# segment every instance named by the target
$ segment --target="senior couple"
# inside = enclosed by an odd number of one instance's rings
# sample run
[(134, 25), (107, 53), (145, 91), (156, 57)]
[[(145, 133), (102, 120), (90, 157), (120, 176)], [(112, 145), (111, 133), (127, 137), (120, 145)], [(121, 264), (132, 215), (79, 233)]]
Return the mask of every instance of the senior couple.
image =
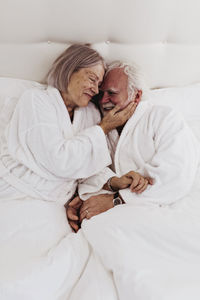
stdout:
[(112, 161), (110, 166), (99, 173), (85, 180), (79, 181), (78, 188), (79, 196), (75, 197), (66, 207), (68, 220), (72, 228), (76, 231), (80, 228), (81, 223), (84, 218), (90, 219), (92, 217), (108, 210), (115, 206), (127, 203), (132, 204), (141, 202), (148, 203), (153, 203), (161, 206), (171, 204), (184, 197), (189, 191), (194, 180), (198, 158), (198, 151), (195, 150), (195, 140), (181, 116), (174, 112), (172, 108), (152, 105), (146, 101), (139, 102), (147, 97), (146, 93), (146, 87), (142, 77), (137, 67), (133, 64), (117, 61), (108, 65), (103, 80), (100, 86), (99, 96), (95, 101), (104, 120), (113, 110), (122, 111), (134, 103), (134, 109), (128, 117), (126, 121), (107, 133), (107, 142)]
[[(181, 199), (191, 188), (195, 175), (198, 156), (194, 138), (182, 118), (170, 108), (152, 105), (147, 101), (141, 101), (144, 96), (143, 83), (136, 68), (129, 64), (117, 62), (110, 65), (106, 70), (104, 60), (96, 51), (85, 45), (72, 45), (56, 59), (47, 75), (47, 87), (28, 90), (22, 94), (13, 110), (4, 132), (1, 137), (0, 150), (0, 231), (0, 245), (0, 296), (2, 291), (8, 296), (1, 299), (58, 299), (58, 291), (65, 281), (65, 295), (69, 292), (82, 272), (88, 257), (88, 245), (79, 229), (83, 219), (89, 219), (116, 206), (120, 207), (141, 203), (152, 203), (156, 205), (167, 205)], [(99, 94), (99, 110), (91, 103), (92, 98)], [(72, 200), (67, 207), (67, 220), (64, 204), (74, 197), (77, 187), (79, 195)], [(71, 226), (78, 234), (72, 233)]]

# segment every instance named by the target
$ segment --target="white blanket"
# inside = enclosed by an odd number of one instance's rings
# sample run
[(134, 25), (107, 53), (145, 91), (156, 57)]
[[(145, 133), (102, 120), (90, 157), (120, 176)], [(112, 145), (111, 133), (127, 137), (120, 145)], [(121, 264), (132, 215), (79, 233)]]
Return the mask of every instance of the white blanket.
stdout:
[[(120, 300), (189, 300), (191, 299), (196, 300), (200, 299), (200, 288), (199, 284), (200, 272), (199, 268), (200, 262), (200, 242), (199, 238), (200, 226), (200, 203), (192, 205), (193, 201), (186, 207), (178, 208), (141, 205), (127, 205), (119, 206), (115, 208), (84, 222), (83, 227), (84, 234), (108, 271), (113, 273), (114, 280)], [(197, 199), (199, 203), (199, 195)]]

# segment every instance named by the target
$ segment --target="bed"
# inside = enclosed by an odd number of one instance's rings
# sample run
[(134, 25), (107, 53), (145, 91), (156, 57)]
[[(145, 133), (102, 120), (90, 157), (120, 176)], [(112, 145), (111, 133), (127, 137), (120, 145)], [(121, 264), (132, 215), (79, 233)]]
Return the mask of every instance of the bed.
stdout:
[[(37, 203), (22, 204), (17, 201), (6, 203), (0, 198), (0, 300), (91, 300), (180, 300), (200, 300), (200, 241), (199, 237), (200, 227), (200, 170), (198, 169), (192, 190), (180, 205), (160, 207), (140, 206), (130, 209), (125, 206), (116, 208), (88, 221), (84, 221), (82, 229), (76, 234), (70, 232), (64, 210), (53, 206), (49, 208), (38, 199)], [(44, 88), (44, 77), (54, 59), (69, 45), (76, 42), (89, 43), (103, 55), (107, 62), (118, 59), (134, 61), (141, 67), (150, 88), (148, 100), (155, 104), (167, 105), (182, 113), (198, 142), (200, 142), (200, 37), (199, 14), (200, 4), (198, 0), (171, 1), (146, 0), (105, 1), (100, 2), (89, 0), (82, 1), (18, 0), (2, 0), (0, 14), (1, 33), (0, 38), (0, 134), (2, 133), (11, 112), (11, 107), (24, 91), (33, 87)], [(42, 241), (41, 245), (33, 244), (29, 237), (29, 230), (40, 236)], [(22, 245), (33, 253), (32, 260), (19, 254)], [(4, 221), (9, 216), (13, 221), (12, 228), (4, 228)], [(38, 208), (43, 218), (42, 224), (39, 220), (36, 227), (32, 227), (31, 219), (40, 219)], [(18, 216), (18, 211), (23, 211), (27, 218), (22, 222)], [(15, 260), (14, 254), (19, 257), (13, 274), (13, 264)], [(21, 238), (21, 246), (15, 243), (16, 235)], [(125, 216), (116, 227), (121, 215)], [(9, 230), (9, 237), (4, 233)], [(130, 229), (127, 235), (126, 227)], [(5, 238), (8, 242), (5, 248)]]

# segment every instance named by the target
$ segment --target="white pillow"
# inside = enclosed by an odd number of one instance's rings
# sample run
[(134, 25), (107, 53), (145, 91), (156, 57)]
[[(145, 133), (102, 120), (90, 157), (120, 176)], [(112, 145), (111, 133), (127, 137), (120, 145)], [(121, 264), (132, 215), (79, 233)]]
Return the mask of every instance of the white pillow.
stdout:
[(28, 89), (36, 87), (39, 88), (44, 89), (45, 85), (43, 85), (39, 83), (38, 82), (25, 80), (12, 78), (8, 78), (0, 77), (0, 137), (5, 127), (12, 114), (17, 101), (24, 91)]
[(42, 88), (45, 86), (35, 81), (21, 80), (23, 79), (8, 78), (0, 77), (0, 106), (2, 103), (3, 100), (4, 102), (5, 97), (20, 97), (23, 92), (27, 89), (33, 88), (35, 87)]
[(166, 88), (151, 90), (150, 93), (150, 101), (155, 104), (166, 105), (173, 107), (176, 110), (180, 112), (185, 116), (187, 120), (196, 117), (200, 118), (200, 83), (192, 85), (183, 87)]
[[(171, 106), (176, 110), (182, 113), (191, 128), (200, 141), (200, 83), (192, 85), (183, 87), (166, 88), (151, 90), (149, 96), (149, 101), (155, 104)], [(36, 87), (42, 89), (46, 86), (34, 81), (25, 80), (12, 78), (8, 78), (0, 77), (0, 111), (3, 112), (3, 107), (6, 98), (19, 98), (24, 91), (28, 89)]]
[(185, 119), (192, 130), (198, 139), (200, 140), (200, 83), (192, 85), (183, 87), (179, 87), (167, 88), (151, 90), (149, 96), (149, 101), (154, 104), (160, 105), (169, 106), (178, 111), (182, 113)]

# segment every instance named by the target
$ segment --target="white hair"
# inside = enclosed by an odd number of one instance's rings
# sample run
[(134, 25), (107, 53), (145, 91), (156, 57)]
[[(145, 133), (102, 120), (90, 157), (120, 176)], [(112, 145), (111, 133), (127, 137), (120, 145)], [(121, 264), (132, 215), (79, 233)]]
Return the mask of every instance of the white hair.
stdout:
[(134, 63), (120, 61), (118, 60), (119, 61), (114, 61), (111, 63), (107, 65), (105, 76), (112, 70), (118, 68), (122, 68), (124, 72), (128, 77), (128, 84), (127, 88), (128, 96), (128, 100), (131, 100), (136, 92), (139, 90), (142, 90), (142, 100), (145, 100), (148, 92), (148, 89), (145, 82), (143, 75), (140, 70), (138, 66)]

